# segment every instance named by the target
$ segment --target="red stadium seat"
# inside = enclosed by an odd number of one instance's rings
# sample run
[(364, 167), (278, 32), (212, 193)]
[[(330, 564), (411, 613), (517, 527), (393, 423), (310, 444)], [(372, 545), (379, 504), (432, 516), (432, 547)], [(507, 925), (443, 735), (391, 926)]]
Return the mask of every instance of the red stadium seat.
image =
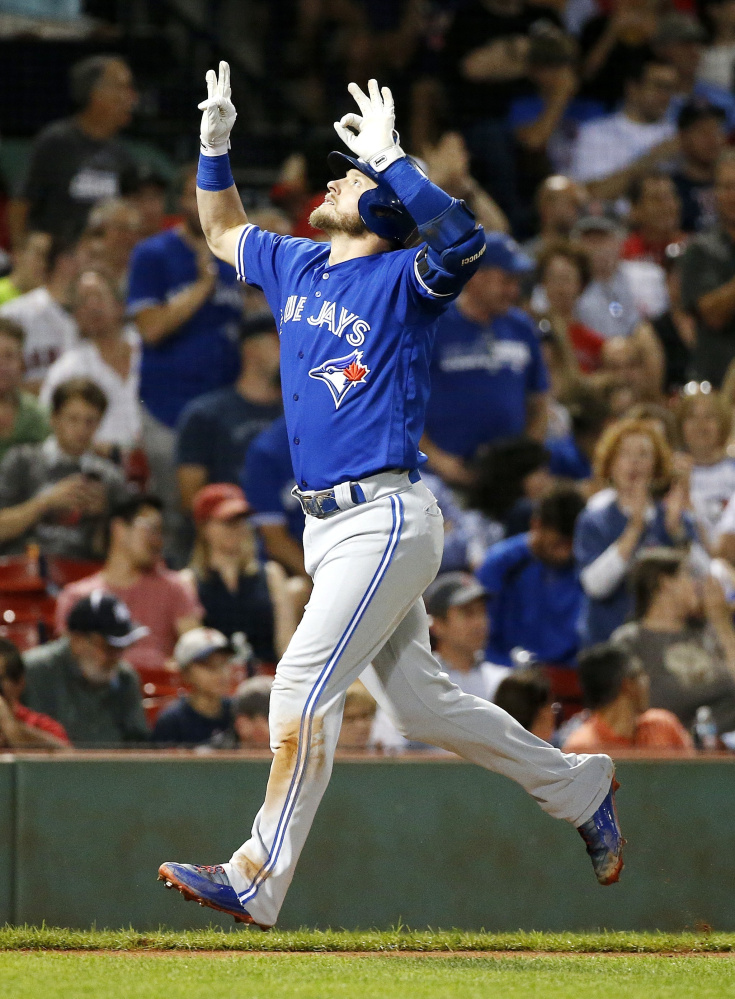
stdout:
[(39, 631), (38, 622), (31, 621), (29, 622), (15, 622), (11, 624), (0, 624), (0, 636), (8, 639), (14, 643), (21, 652), (22, 652), (41, 644), (41, 638)]
[(35, 593), (44, 592), (46, 588), (46, 583), (40, 571), (38, 558), (23, 555), (18, 556), (8, 556), (0, 558), (0, 594), (7, 593)]
[(560, 703), (563, 711), (563, 719), (566, 720), (583, 708), (582, 692), (578, 677), (577, 671), (573, 668), (558, 666), (544, 665), (542, 669), (550, 685), (552, 701)]
[(148, 726), (152, 729), (158, 717), (162, 710), (176, 699), (175, 695), (167, 695), (163, 696), (147, 696), (143, 698), (143, 708)]
[(46, 560), (46, 575), (49, 583), (60, 589), (69, 584), (97, 573), (102, 567), (103, 563), (95, 560), (75, 559), (57, 556), (48, 556)]

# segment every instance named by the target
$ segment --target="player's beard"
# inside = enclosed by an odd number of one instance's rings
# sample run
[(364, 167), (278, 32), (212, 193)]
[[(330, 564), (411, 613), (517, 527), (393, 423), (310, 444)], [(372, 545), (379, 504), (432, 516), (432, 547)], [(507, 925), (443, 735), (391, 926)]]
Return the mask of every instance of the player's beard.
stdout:
[(348, 214), (337, 211), (333, 206), (323, 203), (313, 210), (309, 218), (309, 222), (312, 227), (323, 232), (328, 236), (340, 233), (355, 237), (364, 236), (369, 231), (357, 213)]

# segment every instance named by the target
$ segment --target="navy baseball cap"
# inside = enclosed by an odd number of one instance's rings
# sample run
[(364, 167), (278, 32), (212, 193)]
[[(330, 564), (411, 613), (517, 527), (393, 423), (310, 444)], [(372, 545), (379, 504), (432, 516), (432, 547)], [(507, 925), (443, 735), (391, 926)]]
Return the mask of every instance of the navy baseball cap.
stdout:
[(535, 265), (532, 259), (522, 251), (517, 243), (511, 236), (501, 233), (494, 232), (486, 234), (486, 249), (480, 261), (480, 267), (495, 267), (512, 274), (524, 274), (533, 270)]
[(463, 606), (477, 599), (487, 599), (489, 594), (474, 576), (468, 573), (459, 571), (440, 574), (424, 593), (424, 600), (427, 612), (433, 617), (446, 617), (448, 610), (452, 607)]
[(68, 616), (66, 624), (68, 631), (102, 635), (108, 644), (116, 648), (126, 648), (149, 634), (149, 628), (132, 621), (128, 606), (113, 595), (97, 589), (75, 603)]

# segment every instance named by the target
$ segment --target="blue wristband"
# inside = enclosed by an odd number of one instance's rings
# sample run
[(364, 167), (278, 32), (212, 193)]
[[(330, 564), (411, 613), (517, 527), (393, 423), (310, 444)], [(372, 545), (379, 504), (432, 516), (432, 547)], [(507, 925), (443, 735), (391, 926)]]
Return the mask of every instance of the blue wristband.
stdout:
[(206, 156), (200, 152), (197, 175), (197, 185), (199, 189), (210, 191), (223, 191), (234, 185), (228, 154), (226, 153), (219, 156)]

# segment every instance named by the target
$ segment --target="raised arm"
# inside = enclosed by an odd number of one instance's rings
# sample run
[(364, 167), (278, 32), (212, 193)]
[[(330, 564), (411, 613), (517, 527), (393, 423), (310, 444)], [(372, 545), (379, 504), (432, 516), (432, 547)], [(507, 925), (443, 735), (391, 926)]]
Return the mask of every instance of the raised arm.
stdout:
[(248, 220), (232, 176), (228, 154), (230, 133), (236, 119), (236, 112), (231, 100), (229, 63), (222, 61), (219, 67), (219, 79), (212, 69), (205, 74), (209, 97), (198, 106), (202, 110), (200, 158), (197, 179), (197, 200), (200, 219), (209, 250), (225, 262), (234, 265), (239, 237)]

